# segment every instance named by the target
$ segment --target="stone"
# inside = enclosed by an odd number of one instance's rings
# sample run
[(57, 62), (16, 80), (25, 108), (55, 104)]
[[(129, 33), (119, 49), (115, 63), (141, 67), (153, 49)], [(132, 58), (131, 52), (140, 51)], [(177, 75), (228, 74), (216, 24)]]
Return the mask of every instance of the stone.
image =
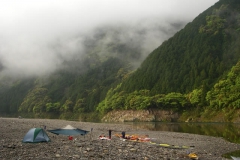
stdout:
[(56, 154), (55, 157), (60, 158), (62, 156), (60, 154)]

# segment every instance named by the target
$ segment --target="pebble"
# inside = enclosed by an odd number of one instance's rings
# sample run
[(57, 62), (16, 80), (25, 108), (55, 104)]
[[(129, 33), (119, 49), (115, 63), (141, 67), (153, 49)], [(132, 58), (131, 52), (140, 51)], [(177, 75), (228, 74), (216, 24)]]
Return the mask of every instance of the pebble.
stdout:
[(60, 154), (56, 154), (55, 157), (59, 158), (60, 156), (61, 158)]

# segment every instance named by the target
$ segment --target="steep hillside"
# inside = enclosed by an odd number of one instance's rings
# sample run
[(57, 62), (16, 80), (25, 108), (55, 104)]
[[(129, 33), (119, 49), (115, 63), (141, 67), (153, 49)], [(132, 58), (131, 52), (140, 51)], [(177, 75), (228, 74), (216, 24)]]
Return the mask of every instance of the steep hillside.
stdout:
[[(33, 79), (29, 79), (25, 81), (19, 81), (9, 82), (12, 80), (7, 79), (6, 80), (2, 80), (0, 86), (0, 113), (4, 115), (5, 114), (9, 114), (13, 113), (13, 114), (18, 112), (18, 108), (21, 104), (24, 98), (27, 94), (30, 89), (34, 87), (34, 81)], [(11, 84), (1, 84), (6, 81)]]
[(113, 110), (151, 110), (155, 109), (162, 110), (169, 110), (180, 113), (186, 119), (192, 116), (203, 120), (211, 121), (210, 117), (213, 118), (219, 117), (215, 121), (232, 121), (237, 115), (235, 111), (239, 109), (238, 79), (238, 73), (240, 53), (240, 9), (240, 1), (235, 0), (229, 1), (225, 0), (221, 0), (201, 14), (185, 27), (151, 53), (137, 70), (115, 88), (110, 89), (105, 98), (98, 106), (97, 110), (104, 114)]
[(221, 0), (217, 3), (208, 9), (197, 17), (183, 29), (174, 35), (173, 37), (166, 41), (159, 47), (152, 52), (142, 64), (141, 66), (130, 78), (123, 82), (121, 89), (128, 92), (144, 89), (150, 90), (151, 94), (167, 93), (174, 92), (187, 93), (204, 84), (208, 89), (227, 71), (229, 71), (232, 66), (236, 64), (240, 56), (239, 52), (240, 50), (240, 41), (239, 37), (240, 31), (240, 16), (239, 12), (240, 2), (236, 0), (227, 1), (225, 0)]
[[(105, 26), (102, 28), (97, 28), (94, 33), (81, 38), (85, 40), (81, 43), (84, 47), (84, 51), (82, 50), (82, 46), (79, 46), (79, 53), (73, 58), (65, 59), (60, 68), (55, 72), (50, 74), (37, 77), (27, 78), (18, 77), (18, 75), (14, 75), (14, 77), (8, 77), (1, 74), (0, 77), (0, 114), (18, 114), (32, 116), (41, 116), (43, 117), (48, 114), (52, 114), (56, 117), (68, 115), (73, 118), (72, 113), (76, 113), (77, 119), (80, 113), (85, 113), (94, 112), (99, 102), (104, 99), (108, 90), (112, 87), (114, 87), (132, 71), (137, 68), (150, 51), (151, 46), (157, 44), (142, 45), (148, 39), (143, 39), (151, 32), (162, 34), (165, 36), (170, 36), (182, 27), (183, 23), (176, 22), (167, 31), (154, 25), (152, 32), (147, 28), (129, 28), (125, 26)], [(51, 47), (61, 50), (61, 46), (57, 43)]]

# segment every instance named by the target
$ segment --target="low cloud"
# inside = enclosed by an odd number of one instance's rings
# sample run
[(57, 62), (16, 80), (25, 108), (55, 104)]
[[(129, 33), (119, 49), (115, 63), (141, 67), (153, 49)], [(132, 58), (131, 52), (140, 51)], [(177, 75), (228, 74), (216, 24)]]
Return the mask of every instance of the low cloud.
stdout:
[[(102, 50), (106, 49), (105, 44), (118, 41), (132, 46), (140, 47), (142, 60), (154, 49), (180, 29), (187, 23), (191, 21), (199, 14), (214, 4), (218, 0), (198, 0), (194, 1), (184, 0), (171, 0), (170, 2), (159, 0), (133, 0), (129, 1), (125, 0), (116, 0), (118, 1), (104, 0), (99, 1), (93, 0), (51, 0), (47, 1), (11, 0), (2, 0), (0, 3), (1, 16), (0, 14), (0, 75), (12, 75), (24, 77), (27, 76), (37, 76), (51, 73), (62, 66), (64, 61), (70, 61), (85, 54), (89, 48), (89, 44), (86, 44), (86, 39), (90, 39), (100, 46), (102, 44)], [(101, 39), (97, 39), (96, 35), (100, 32), (98, 31), (104, 31), (105, 36)]]

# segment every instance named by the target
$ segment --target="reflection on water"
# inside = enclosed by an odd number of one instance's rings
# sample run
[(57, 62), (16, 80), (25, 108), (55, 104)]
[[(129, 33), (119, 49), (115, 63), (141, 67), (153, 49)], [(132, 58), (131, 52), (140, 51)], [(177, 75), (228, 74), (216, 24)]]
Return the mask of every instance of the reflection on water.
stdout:
[(231, 142), (238, 143), (240, 143), (240, 124), (226, 123), (173, 123), (155, 122), (124, 122), (127, 124), (131, 124), (134, 129), (145, 129), (157, 131), (169, 131), (174, 132), (191, 133), (195, 134), (212, 136), (217, 137), (222, 137), (227, 140)]

